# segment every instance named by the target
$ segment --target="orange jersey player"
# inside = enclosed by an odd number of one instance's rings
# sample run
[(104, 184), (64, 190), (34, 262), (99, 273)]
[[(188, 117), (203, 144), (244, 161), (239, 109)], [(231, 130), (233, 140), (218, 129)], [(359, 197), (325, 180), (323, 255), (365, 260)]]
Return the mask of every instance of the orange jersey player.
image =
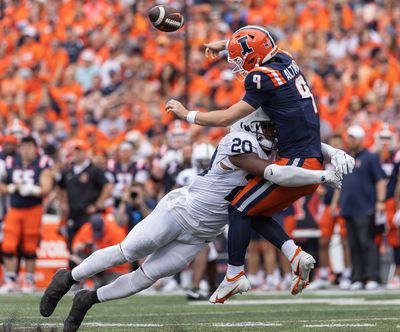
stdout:
[(39, 156), (37, 150), (36, 142), (32, 136), (22, 138), (20, 145), (20, 158), (7, 157), (5, 160), (5, 178), (0, 186), (1, 194), (10, 194), (10, 207), (5, 217), (4, 226), (4, 236), (2, 247), (5, 265), (5, 273), (4, 284), (0, 289), (1, 292), (11, 292), (16, 290), (17, 262), (18, 246), (22, 244), (22, 254), (25, 259), (26, 267), (26, 271), (24, 283), (22, 290), (31, 293), (34, 289), (34, 273), (36, 253), (40, 240), (41, 223), (43, 211), (42, 204), (43, 198), (51, 191), (53, 182), (53, 176), (50, 169), (52, 161), (46, 156)]

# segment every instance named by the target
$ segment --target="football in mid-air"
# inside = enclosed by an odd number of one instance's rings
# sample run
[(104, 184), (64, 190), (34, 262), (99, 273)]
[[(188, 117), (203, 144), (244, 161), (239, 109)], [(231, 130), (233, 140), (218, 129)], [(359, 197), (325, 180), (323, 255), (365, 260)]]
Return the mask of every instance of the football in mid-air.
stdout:
[(184, 24), (184, 19), (181, 13), (176, 9), (172, 7), (163, 5), (159, 5), (154, 7), (149, 10), (148, 16), (153, 26), (157, 29), (161, 31), (168, 32), (172, 32), (177, 30), (181, 28)]

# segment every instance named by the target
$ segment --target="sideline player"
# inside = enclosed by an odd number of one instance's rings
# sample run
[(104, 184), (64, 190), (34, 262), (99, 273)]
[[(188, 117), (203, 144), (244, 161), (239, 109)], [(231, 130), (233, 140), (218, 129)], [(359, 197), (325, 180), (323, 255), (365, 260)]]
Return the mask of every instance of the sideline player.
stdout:
[[(58, 270), (43, 296), (40, 305), (41, 315), (47, 317), (51, 315), (59, 301), (75, 282), (96, 274), (112, 266), (119, 265), (128, 261), (134, 261), (147, 256), (147, 258), (140, 268), (119, 278), (114, 282), (95, 291), (81, 291), (75, 296), (71, 310), (64, 324), (64, 331), (77, 331), (86, 313), (93, 304), (130, 296), (150, 286), (159, 278), (175, 274), (187, 266), (204, 246), (222, 232), (227, 222), (227, 208), (229, 203), (225, 199), (234, 189), (245, 184), (247, 173), (259, 175), (281, 184), (287, 184), (289, 177), (298, 176), (297, 184), (328, 183), (339, 188), (341, 181), (333, 171), (312, 171), (290, 166), (271, 165), (259, 143), (269, 143), (265, 136), (262, 123), (257, 122), (260, 129), (258, 138), (246, 132), (232, 132), (222, 139), (213, 158), (208, 171), (198, 176), (190, 186), (177, 189), (166, 195), (148, 217), (131, 230), (125, 240), (118, 245), (106, 248), (95, 252), (70, 272), (66, 270)], [(282, 246), (284, 253), (290, 261), (298, 248), (289, 237)], [(241, 128), (249, 128), (249, 122), (243, 119)], [(256, 231), (258, 221), (254, 221)], [(296, 267), (298, 258), (293, 263)], [(268, 239), (268, 234), (262, 234)]]
[(39, 244), (40, 238), (41, 223), (43, 211), (42, 202), (44, 197), (51, 191), (53, 183), (53, 176), (50, 168), (52, 163), (48, 156), (39, 156), (36, 142), (32, 136), (22, 138), (19, 149), (20, 157), (16, 158), (9, 156), (5, 158), (5, 167), (6, 175), (2, 185), (0, 183), (0, 194), (11, 194), (10, 207), (5, 217), (4, 226), (4, 238), (2, 246), (5, 266), (4, 284), (0, 290), (3, 293), (16, 291), (17, 287), (17, 274), (18, 262), (17, 255), (18, 247), (22, 242), (22, 254), (25, 259), (26, 268), (25, 279), (23, 283), (22, 291), (29, 293), (34, 292), (34, 275), (36, 255), (36, 250)]
[[(207, 45), (206, 53), (214, 55), (227, 48), (229, 62), (235, 65), (233, 72), (244, 77), (245, 95), (242, 100), (233, 105), (229, 109), (204, 113), (189, 111), (178, 101), (170, 100), (166, 106), (167, 112), (173, 112), (178, 118), (203, 126), (228, 126), (260, 108), (268, 115), (276, 127), (278, 142), (279, 157), (274, 164), (281, 165), (293, 165), (313, 170), (321, 170), (324, 157), (327, 151), (321, 151), (319, 115), (312, 93), (303, 74), (294, 60), (287, 52), (279, 49), (267, 30), (258, 26), (245, 26), (235, 32), (228, 41), (218, 41)], [(269, 185), (263, 177), (256, 177), (231, 199), (231, 207), (229, 213), (229, 231), (228, 242), (229, 262), (226, 277), (216, 293), (232, 289), (231, 295), (244, 289), (239, 283), (247, 284), (244, 274), (245, 253), (250, 239), (250, 227), (249, 216), (263, 215), (270, 216), (286, 208), (300, 197), (311, 194), (318, 188), (317, 184), (293, 188), (282, 187), (275, 184)], [(352, 169), (352, 160), (346, 161), (346, 154), (341, 152), (334, 156), (332, 162), (344, 175)], [(312, 261), (300, 272), (307, 280)], [(300, 293), (304, 285), (300, 284), (291, 292)], [(343, 169), (338, 165), (347, 165)]]

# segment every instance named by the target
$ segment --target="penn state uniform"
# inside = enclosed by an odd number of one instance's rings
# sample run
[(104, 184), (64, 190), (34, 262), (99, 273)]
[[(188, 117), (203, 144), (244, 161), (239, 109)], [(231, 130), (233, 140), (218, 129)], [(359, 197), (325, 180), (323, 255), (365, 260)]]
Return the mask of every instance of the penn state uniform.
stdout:
[[(256, 67), (247, 74), (245, 81), (246, 93), (243, 100), (256, 109), (260, 107), (269, 116), (275, 127), (278, 140), (279, 157), (275, 163), (279, 165), (292, 165), (314, 170), (321, 170), (323, 159), (321, 147), (319, 117), (313, 96), (302, 73), (296, 63), (288, 53), (278, 49), (277, 54), (263, 66)], [(232, 200), (232, 204), (238, 210), (248, 215), (264, 215), (271, 216), (287, 207), (300, 197), (313, 193), (318, 186), (307, 186), (295, 188), (287, 188), (276, 186), (266, 186), (264, 178), (256, 177)]]
[(251, 152), (255, 153), (261, 158), (266, 159), (266, 155), (257, 142), (255, 137), (247, 133), (235, 133), (227, 134), (221, 141), (211, 161), (209, 170), (198, 176), (189, 187), (183, 187), (172, 191), (163, 198), (149, 216), (132, 229), (121, 245), (122, 252), (127, 260), (134, 261), (141, 257), (151, 254), (142, 266), (147, 276), (155, 280), (162, 277), (175, 274), (183, 269), (187, 264), (191, 262), (200, 250), (222, 232), (227, 222), (229, 202), (224, 198), (237, 188), (247, 184), (247, 173), (233, 165), (229, 160), (229, 156)]
[[(43, 212), (42, 205), (42, 198), (34, 196), (23, 196), (17, 191), (10, 196), (10, 207), (7, 212), (4, 223), (4, 232), (3, 251), (4, 255), (16, 255), (18, 246), (22, 240), (22, 249), (25, 256), (31, 258), (35, 257), (36, 249), (40, 239), (40, 234), (41, 220)], [(5, 183), (19, 185), (40, 185), (40, 178), (42, 171), (52, 166), (52, 160), (47, 156), (39, 156), (27, 166), (23, 165), (21, 159), (8, 156), (5, 160), (6, 174)]]

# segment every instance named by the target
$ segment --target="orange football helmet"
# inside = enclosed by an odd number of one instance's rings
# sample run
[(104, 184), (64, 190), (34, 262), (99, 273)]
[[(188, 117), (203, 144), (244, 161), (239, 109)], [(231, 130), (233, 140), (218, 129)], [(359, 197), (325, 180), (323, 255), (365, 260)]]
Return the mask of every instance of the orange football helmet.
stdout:
[(241, 74), (242, 76), (246, 76), (249, 71), (271, 59), (276, 53), (277, 47), (269, 32), (264, 28), (257, 26), (246, 26), (234, 32), (227, 44), (228, 56), (228, 62), (234, 64), (235, 66), (232, 70), (233, 73)]

